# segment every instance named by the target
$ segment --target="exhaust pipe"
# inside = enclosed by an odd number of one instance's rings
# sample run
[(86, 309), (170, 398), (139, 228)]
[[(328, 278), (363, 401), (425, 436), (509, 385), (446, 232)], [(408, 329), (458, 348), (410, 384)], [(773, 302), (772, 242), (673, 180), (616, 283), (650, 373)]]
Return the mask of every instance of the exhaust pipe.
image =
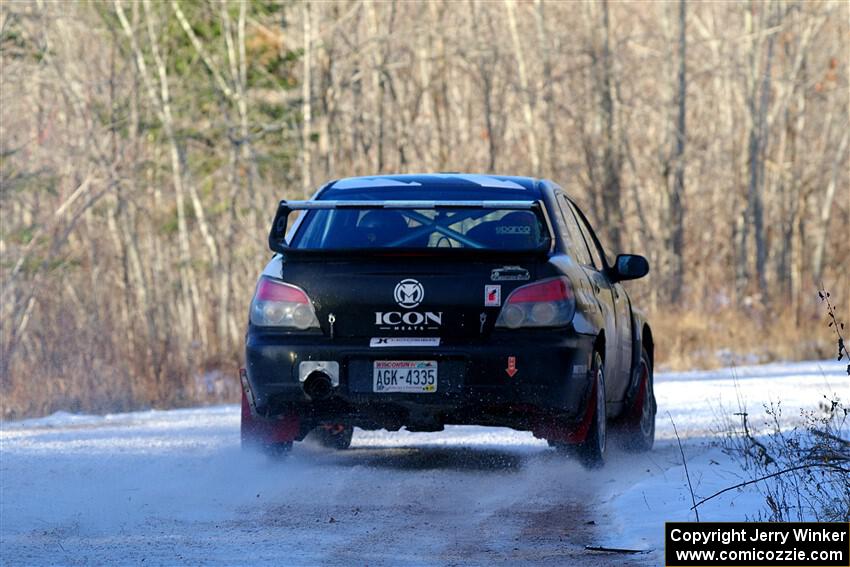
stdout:
[(320, 370), (316, 370), (309, 374), (303, 383), (303, 389), (305, 393), (311, 400), (318, 401), (327, 399), (331, 396), (333, 389), (331, 378), (328, 374)]

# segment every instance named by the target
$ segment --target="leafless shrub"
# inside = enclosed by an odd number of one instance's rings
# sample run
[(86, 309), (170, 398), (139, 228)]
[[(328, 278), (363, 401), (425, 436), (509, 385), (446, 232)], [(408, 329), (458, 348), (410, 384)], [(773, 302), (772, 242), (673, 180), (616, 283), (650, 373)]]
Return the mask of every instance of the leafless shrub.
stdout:
[[(767, 511), (756, 514), (755, 519), (769, 521), (850, 521), (850, 410), (845, 399), (834, 393), (823, 397), (816, 410), (799, 409), (799, 424), (791, 429), (783, 428), (783, 407), (780, 401), (763, 405), (764, 415), (757, 423), (755, 432), (752, 416), (741, 406), (736, 414), (740, 419), (740, 427), (727, 428), (723, 439), (723, 449), (749, 473), (750, 479), (706, 498), (703, 502), (729, 490), (754, 483), (764, 496)], [(827, 305), (830, 326), (838, 335), (839, 361), (847, 355), (840, 331), (844, 325), (836, 320), (834, 308), (829, 301), (830, 294), (823, 290), (818, 294)]]
[(819, 299), (825, 304), (827, 312), (828, 323), (828, 327), (834, 331), (836, 337), (837, 357), (837, 361), (846, 360), (848, 361), (846, 370), (848, 375), (850, 375), (850, 357), (847, 350), (842, 332), (845, 326), (844, 322), (837, 319), (834, 307), (830, 299), (832, 295), (822, 286), (818, 294)]
[(785, 431), (780, 425), (781, 403), (767, 404), (764, 409), (773, 432), (760, 436), (751, 435), (747, 423), (748, 413), (742, 413), (742, 430), (729, 434), (725, 441), (725, 450), (739, 461), (752, 478), (722, 491), (755, 483), (765, 499), (767, 512), (756, 514), (754, 519), (769, 521), (848, 521), (850, 517), (850, 443), (847, 439), (848, 425), (848, 409), (841, 400), (834, 396), (825, 397), (817, 411), (801, 411), (803, 425)]
[(219, 369), (236, 383), (246, 311), (257, 269), (269, 255), (263, 243), (273, 205), (281, 198), (303, 197), (324, 180), (377, 173), (463, 170), (541, 176), (560, 182), (584, 206), (610, 252), (646, 252), (654, 269), (646, 280), (629, 284), (634, 303), (654, 313), (659, 365), (678, 368), (823, 355), (829, 344), (805, 291), (822, 279), (835, 279), (837, 289), (850, 289), (847, 270), (834, 260), (850, 255), (849, 239), (828, 227), (848, 226), (848, 131), (848, 2), (667, 3), (539, 2), (384, 2), (64, 1), (0, 1), (0, 419), (64, 410), (101, 411), (236, 399), (227, 387), (198, 387), (198, 378)]

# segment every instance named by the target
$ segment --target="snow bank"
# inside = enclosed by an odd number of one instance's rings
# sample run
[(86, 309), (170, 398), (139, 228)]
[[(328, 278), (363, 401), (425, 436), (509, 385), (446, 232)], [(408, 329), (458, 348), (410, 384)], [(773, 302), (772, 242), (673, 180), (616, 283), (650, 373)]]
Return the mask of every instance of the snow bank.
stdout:
[[(781, 424), (786, 429), (802, 423), (799, 409), (816, 410), (825, 396), (839, 395), (845, 402), (850, 401), (850, 377), (846, 373), (846, 364), (833, 361), (814, 362), (772, 364), (693, 372), (658, 374), (656, 387), (659, 409), (656, 452), (664, 453), (676, 463), (660, 473), (635, 483), (609, 500), (608, 507), (617, 527), (610, 537), (610, 545), (655, 550), (654, 558), (661, 560), (663, 549), (663, 529), (665, 521), (693, 521), (692, 500), (670, 418), (674, 420), (683, 442), (688, 471), (697, 501), (731, 485), (750, 479), (751, 475), (740, 467), (737, 461), (724, 453), (713, 441), (728, 421), (740, 428), (740, 418), (732, 415), (743, 410), (749, 412), (749, 422), (756, 433), (769, 431), (763, 405), (779, 402), (784, 409)], [(704, 521), (740, 521), (754, 518), (767, 507), (757, 484), (723, 494), (699, 507), (700, 519)]]

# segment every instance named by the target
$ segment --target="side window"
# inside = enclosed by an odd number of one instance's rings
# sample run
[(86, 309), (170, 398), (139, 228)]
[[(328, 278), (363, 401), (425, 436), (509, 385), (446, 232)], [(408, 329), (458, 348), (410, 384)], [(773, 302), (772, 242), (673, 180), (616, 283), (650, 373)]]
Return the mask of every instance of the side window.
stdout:
[(562, 195), (558, 195), (557, 199), (559, 207), (561, 211), (562, 226), (561, 233), (564, 239), (568, 243), (570, 253), (573, 254), (577, 262), (583, 265), (592, 266), (592, 261), (589, 252), (574, 216), (570, 210), (566, 198)]
[(604, 253), (600, 248), (593, 236), (591, 230), (576, 209), (574, 204), (570, 203), (570, 208), (573, 213), (590, 251), (594, 265), (598, 270), (602, 270), (607, 264), (603, 261)]

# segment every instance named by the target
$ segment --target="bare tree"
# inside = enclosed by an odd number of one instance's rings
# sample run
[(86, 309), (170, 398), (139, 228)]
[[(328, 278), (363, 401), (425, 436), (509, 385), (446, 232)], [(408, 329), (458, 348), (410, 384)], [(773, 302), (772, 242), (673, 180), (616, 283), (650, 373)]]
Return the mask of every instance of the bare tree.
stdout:
[[(812, 289), (821, 280), (836, 291), (846, 288), (850, 185), (850, 72), (847, 65), (850, 6), (846, 2), (652, 3), (479, 1), (258, 3), (251, 0), (48, 2), (0, 2), (0, 131), (0, 417), (65, 409), (85, 411), (234, 399), (244, 321), (258, 268), (267, 258), (263, 233), (279, 198), (305, 196), (326, 179), (383, 172), (466, 170), (553, 176), (590, 215), (607, 249), (647, 253), (654, 268), (648, 280), (629, 284), (636, 304), (649, 307), (666, 344), (658, 363), (677, 366), (717, 362), (711, 353), (749, 349), (772, 356), (820, 356)], [(794, 325), (767, 325), (779, 313)], [(729, 330), (728, 337), (711, 333), (711, 325)], [(753, 342), (769, 333), (770, 349)]]

